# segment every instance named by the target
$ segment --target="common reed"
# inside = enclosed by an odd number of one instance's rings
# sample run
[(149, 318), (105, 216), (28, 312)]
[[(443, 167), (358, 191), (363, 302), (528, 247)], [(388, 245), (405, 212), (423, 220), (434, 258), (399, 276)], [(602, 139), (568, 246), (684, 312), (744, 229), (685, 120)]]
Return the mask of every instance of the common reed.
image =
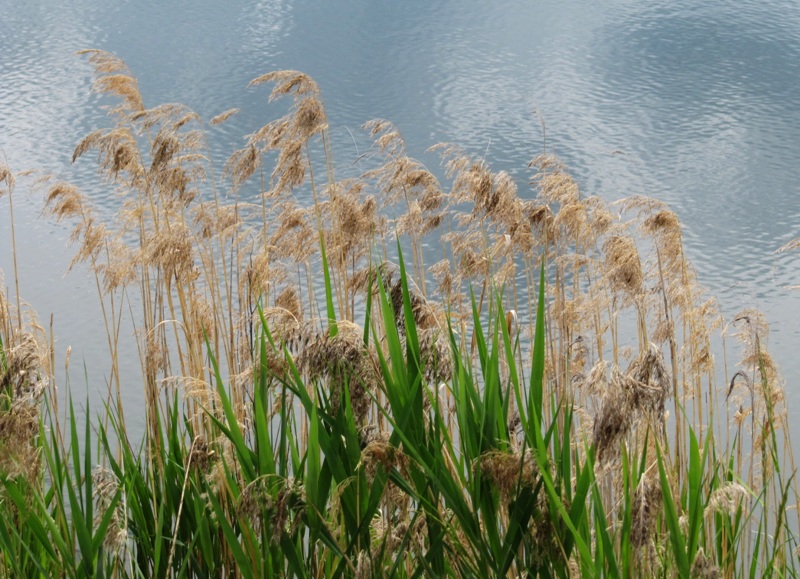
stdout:
[[(643, 194), (612, 204), (584, 194), (564, 164), (548, 153), (531, 160), (531, 192), (522, 194), (508, 173), (492, 171), (488, 161), (448, 144), (433, 146), (445, 163), (442, 179), (409, 155), (399, 129), (384, 119), (364, 125), (376, 144), (361, 176), (338, 180), (320, 87), (304, 73), (284, 70), (257, 77), (249, 87), (273, 86), (269, 99), (289, 99), (288, 112), (251, 133), (218, 172), (209, 149), (215, 128), (237, 112), (225, 111), (206, 124), (182, 105), (146, 106), (133, 73), (113, 54), (85, 51), (97, 75), (95, 90), (109, 98), (110, 127), (92, 132), (77, 144), (73, 162), (95, 153), (100, 176), (120, 193), (117, 213), (106, 216), (75, 186), (56, 179), (40, 180), (46, 216), (74, 223), (75, 257), (94, 273), (108, 338), (110, 399), (102, 415), (80, 425), (70, 401), (66, 424), (57, 422), (57, 394), (41, 384), (52, 375), (52, 352), (41, 328), (25, 330), (20, 309), (0, 300), (0, 430), (2, 486), (0, 490), (0, 568), (8, 576), (560, 576), (692, 576), (797, 575), (798, 494), (781, 377), (766, 348), (768, 324), (757, 311), (744, 312), (726, 324), (701, 289), (684, 251), (680, 221), (667, 206)], [(142, 444), (130, 439), (119, 391), (139, 383), (143, 386), (146, 427)], [(729, 335), (741, 343), (741, 360), (731, 379), (721, 379), (713, 356), (715, 340)], [(133, 337), (139, 346), (141, 377), (121, 375), (120, 343)], [(135, 311), (135, 335), (123, 334), (121, 318)], [(10, 201), (14, 174), (4, 166), (0, 177)], [(435, 238), (438, 258), (425, 248)]]

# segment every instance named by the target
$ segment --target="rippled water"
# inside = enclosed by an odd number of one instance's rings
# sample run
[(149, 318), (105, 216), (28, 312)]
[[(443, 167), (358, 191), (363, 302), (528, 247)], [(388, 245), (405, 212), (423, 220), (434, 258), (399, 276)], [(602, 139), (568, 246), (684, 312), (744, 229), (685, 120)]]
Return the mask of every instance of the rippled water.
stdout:
[[(98, 185), (90, 163), (68, 164), (74, 144), (86, 133), (107, 123), (91, 90), (90, 68), (73, 53), (88, 46), (109, 50), (124, 58), (136, 74), (147, 103), (183, 102), (207, 119), (235, 105), (243, 112), (214, 134), (221, 157), (270, 117), (264, 91), (244, 89), (249, 79), (278, 68), (300, 69), (312, 75), (322, 87), (339, 163), (348, 164), (365, 146), (357, 127), (375, 116), (392, 120), (405, 135), (410, 153), (436, 167), (437, 159), (424, 152), (432, 144), (447, 140), (486, 157), (495, 169), (508, 169), (523, 190), (529, 176), (526, 163), (542, 148), (541, 116), (546, 125), (547, 145), (565, 160), (586, 192), (613, 200), (644, 191), (671, 204), (684, 223), (687, 250), (697, 267), (701, 283), (718, 296), (726, 315), (748, 305), (762, 309), (772, 325), (771, 350), (788, 376), (787, 394), (791, 408), (800, 408), (793, 377), (800, 375), (800, 295), (786, 288), (800, 282), (800, 255), (773, 255), (777, 248), (800, 234), (797, 169), (800, 150), (800, 6), (793, 2), (727, 1), (648, 3), (621, 0), (602, 2), (444, 1), (370, 2), (212, 1), (78, 0), (69, 3), (42, 0), (5, 6), (0, 22), (0, 147), (14, 169), (42, 168), (78, 183), (103, 206), (115, 203), (111, 191)], [(22, 292), (45, 320), (54, 311), (60, 353), (71, 344), (74, 358), (85, 359), (93, 392), (103, 389), (102, 374), (93, 369), (105, 348), (91, 279), (78, 271), (64, 277), (70, 257), (66, 228), (38, 219), (39, 201), (21, 196), (15, 206)], [(0, 268), (11, 274), (11, 253), (7, 205), (0, 207)], [(125, 393), (133, 403), (140, 392)]]

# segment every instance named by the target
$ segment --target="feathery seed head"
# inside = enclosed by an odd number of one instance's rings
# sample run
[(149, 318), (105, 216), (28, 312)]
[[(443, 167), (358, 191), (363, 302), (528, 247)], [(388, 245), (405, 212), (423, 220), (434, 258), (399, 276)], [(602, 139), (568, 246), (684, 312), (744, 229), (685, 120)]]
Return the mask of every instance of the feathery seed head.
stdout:
[(0, 183), (5, 183), (5, 187), (0, 189), (0, 198), (6, 193), (10, 194), (12, 190), (13, 191), (15, 183), (15, 178), (8, 165), (0, 161)]
[(734, 482), (728, 482), (723, 485), (712, 492), (705, 510), (706, 517), (718, 512), (725, 513), (732, 516), (735, 515), (740, 506), (749, 496), (747, 489), (738, 483)]
[(50, 187), (46, 193), (45, 200), (44, 213), (55, 218), (58, 221), (69, 218), (83, 217), (85, 197), (81, 194), (76, 186), (65, 182), (58, 182)]
[(78, 55), (88, 55), (88, 61), (93, 67), (97, 78), (92, 89), (99, 94), (106, 94), (119, 97), (122, 101), (120, 105), (111, 109), (111, 113), (121, 116), (138, 113), (144, 110), (143, 100), (138, 88), (138, 82), (122, 59), (108, 52), (96, 49), (78, 51)]
[(315, 97), (308, 97), (299, 101), (294, 110), (292, 128), (297, 134), (299, 138), (305, 141), (315, 135), (320, 134), (328, 128), (328, 125), (325, 111), (321, 101)]
[(639, 254), (634, 241), (628, 236), (612, 236), (606, 240), (603, 246), (604, 251), (608, 278), (612, 287), (617, 291), (623, 290), (632, 295), (638, 295), (642, 289), (643, 276)]
[(267, 73), (260, 76), (249, 82), (248, 87), (256, 86), (267, 83), (276, 83), (270, 96), (270, 100), (274, 100), (283, 96), (294, 94), (295, 96), (310, 95), (319, 95), (320, 91), (318, 86), (314, 80), (306, 74), (295, 70), (281, 70)]
[(175, 224), (170, 230), (162, 230), (151, 238), (145, 247), (143, 258), (144, 264), (161, 270), (168, 275), (184, 280), (195, 276), (194, 251), (190, 230), (186, 227)]
[(237, 108), (232, 108), (212, 118), (209, 124), (215, 126), (223, 123), (236, 114), (241, 110)]
[(287, 313), (291, 315), (294, 320), (298, 322), (302, 321), (303, 317), (303, 307), (297, 290), (293, 287), (287, 287), (278, 294), (275, 300), (275, 306), (284, 309)]
[(252, 176), (261, 164), (261, 157), (259, 152), (253, 144), (248, 144), (247, 146), (234, 152), (225, 163), (225, 174), (231, 177), (233, 189), (237, 189)]

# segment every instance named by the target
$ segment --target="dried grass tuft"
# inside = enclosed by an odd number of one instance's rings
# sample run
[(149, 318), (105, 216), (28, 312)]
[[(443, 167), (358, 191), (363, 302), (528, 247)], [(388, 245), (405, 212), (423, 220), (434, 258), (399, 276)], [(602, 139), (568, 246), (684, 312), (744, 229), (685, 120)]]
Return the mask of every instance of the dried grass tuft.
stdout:
[(377, 355), (363, 343), (363, 330), (355, 324), (339, 324), (337, 334), (332, 336), (329, 330), (319, 335), (304, 348), (297, 360), (297, 364), (313, 381), (320, 380), (326, 384), (329, 392), (331, 408), (335, 414), (341, 406), (343, 389), (348, 388), (351, 405), (358, 424), (364, 424), (371, 405), (370, 393), (374, 394), (382, 389), (382, 384)]
[(690, 572), (690, 577), (693, 579), (716, 579), (722, 576), (721, 571), (712, 558), (706, 555), (704, 550), (701, 546), (695, 556)]
[(367, 479), (372, 482), (378, 471), (378, 467), (382, 467), (387, 474), (394, 468), (403, 473), (407, 472), (408, 463), (408, 459), (400, 449), (390, 443), (390, 434), (384, 431), (367, 434), (363, 443), (364, 447), (361, 453), (361, 459)]
[(498, 491), (503, 500), (507, 502), (518, 494), (518, 488), (524, 488), (533, 489), (538, 482), (540, 475), (537, 464), (530, 449), (527, 449), (523, 455), (518, 452), (511, 452), (496, 450), (486, 452), (480, 457), (479, 466), (480, 472)]
[(595, 417), (593, 432), (593, 442), (596, 448), (598, 465), (606, 466), (619, 455), (621, 444), (638, 422), (644, 419), (648, 425), (661, 426), (665, 418), (665, 402), (669, 396), (671, 380), (661, 352), (656, 345), (651, 343), (630, 366), (624, 375), (616, 366), (612, 366), (610, 380), (600, 373), (605, 371), (604, 366), (598, 365), (592, 372), (591, 384), (604, 383), (608, 385), (603, 393), (599, 412)]
[(657, 478), (645, 475), (641, 479), (636, 488), (633, 499), (631, 517), (630, 540), (632, 545), (636, 548), (641, 548), (649, 544), (659, 515), (662, 509), (662, 491), (660, 482)]

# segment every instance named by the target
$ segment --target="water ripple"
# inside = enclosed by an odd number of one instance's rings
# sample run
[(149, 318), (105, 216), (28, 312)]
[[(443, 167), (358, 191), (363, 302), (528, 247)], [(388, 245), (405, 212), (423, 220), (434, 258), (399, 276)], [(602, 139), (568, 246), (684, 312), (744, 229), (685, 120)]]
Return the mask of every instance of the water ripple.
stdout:
[[(73, 145), (88, 131), (108, 124), (99, 98), (90, 96), (91, 76), (88, 65), (73, 55), (79, 48), (100, 47), (120, 54), (137, 74), (146, 103), (183, 102), (207, 119), (234, 106), (243, 111), (212, 132), (217, 165), (250, 133), (285, 110), (285, 103), (267, 103), (267, 87), (244, 88), (252, 78), (270, 70), (290, 68), (309, 72), (321, 85), (332, 128), (333, 147), (339, 163), (347, 165), (371, 144), (358, 127), (375, 116), (392, 120), (406, 136), (409, 153), (422, 158), (441, 175), (437, 157), (424, 153), (435, 142), (451, 141), (513, 175), (524, 195), (529, 195), (527, 162), (545, 146), (563, 158), (587, 194), (599, 194), (610, 201), (644, 192), (669, 202), (683, 222), (687, 251), (696, 265), (700, 282), (718, 295), (726, 313), (746, 305), (759, 305), (776, 324), (773, 344), (788, 373), (800, 374), (793, 352), (799, 330), (786, 320), (800, 317), (800, 294), (786, 288), (800, 283), (800, 254), (774, 255), (774, 251), (797, 234), (800, 189), (796, 174), (800, 137), (800, 4), (749, 0), (676, 1), (671, 3), (593, 2), (530, 3), (518, 0), (379, 3), (363, 0), (341, 3), (308, 3), (279, 0), (141, 2), (78, 0), (67, 8), (51, 0), (6, 9), (0, 27), (5, 49), (0, 64), (0, 147), (16, 169), (39, 167), (74, 178), (109, 213), (118, 201), (95, 176), (91, 161), (68, 166)], [(40, 248), (63, 243), (66, 231), (35, 221), (38, 209), (20, 210), (31, 240), (25, 257), (33, 263), (54, 251)], [(43, 280), (41, 288), (30, 288), (41, 311), (74, 310), (75, 292), (53, 297), (52, 280)], [(544, 144), (540, 118), (547, 125)]]

